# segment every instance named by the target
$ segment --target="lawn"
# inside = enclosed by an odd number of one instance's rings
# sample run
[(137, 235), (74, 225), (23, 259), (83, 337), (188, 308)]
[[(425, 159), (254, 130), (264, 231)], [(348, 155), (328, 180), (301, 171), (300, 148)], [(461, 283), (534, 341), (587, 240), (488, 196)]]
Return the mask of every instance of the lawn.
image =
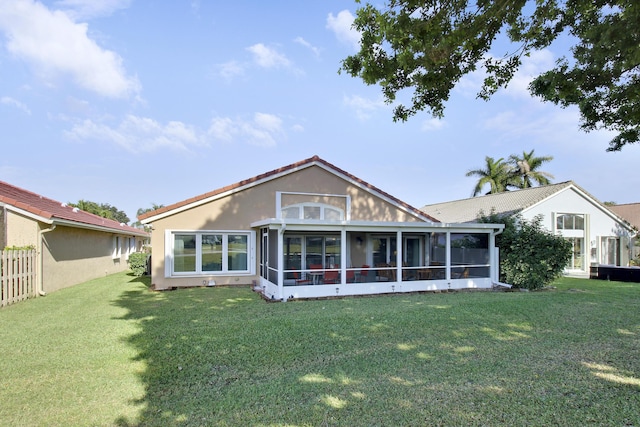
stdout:
[(277, 303), (266, 303), (247, 288), (200, 288), (159, 293), (148, 290), (148, 280), (120, 273), (0, 309), (0, 425), (23, 426), (417, 426), (526, 426), (535, 425), (582, 426), (587, 425), (640, 426), (640, 284), (572, 279), (565, 278), (555, 283), (556, 289), (539, 292), (477, 292), (433, 293)]

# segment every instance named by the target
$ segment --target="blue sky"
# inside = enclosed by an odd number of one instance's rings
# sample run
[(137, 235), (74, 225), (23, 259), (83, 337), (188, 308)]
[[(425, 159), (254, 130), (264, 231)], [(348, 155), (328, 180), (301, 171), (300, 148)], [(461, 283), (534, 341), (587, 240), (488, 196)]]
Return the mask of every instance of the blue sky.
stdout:
[(470, 197), (476, 180), (464, 176), (469, 169), (483, 167), (485, 154), (497, 158), (535, 149), (536, 154), (555, 157), (544, 169), (555, 176), (554, 182), (572, 180), (602, 201), (637, 202), (639, 146), (629, 146), (618, 153), (605, 152), (612, 134), (605, 131), (581, 133), (577, 109), (564, 109), (532, 99), (525, 88), (530, 80), (565, 53), (561, 44), (530, 56), (510, 86), (487, 103), (475, 98), (482, 76), (468, 76), (455, 88), (442, 120), (434, 120), (425, 112), (404, 123), (393, 123), (391, 107), (382, 102), (380, 90), (338, 71), (341, 59), (356, 52), (359, 37), (350, 27), (357, 5), (354, 1), (210, 1), (62, 0), (58, 1), (0, 0), (0, 121), (1, 135), (0, 179), (65, 203), (82, 199), (114, 205), (135, 221), (136, 210), (156, 204), (168, 205), (318, 154), (324, 159), (415, 206)]

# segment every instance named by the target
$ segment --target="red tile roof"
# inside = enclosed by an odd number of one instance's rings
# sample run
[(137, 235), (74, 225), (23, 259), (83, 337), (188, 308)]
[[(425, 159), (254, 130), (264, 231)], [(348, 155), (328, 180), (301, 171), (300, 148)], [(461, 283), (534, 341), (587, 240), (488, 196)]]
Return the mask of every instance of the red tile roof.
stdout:
[(61, 220), (71, 222), (67, 225), (73, 226), (77, 222), (77, 226), (92, 227), (111, 230), (125, 234), (148, 235), (144, 231), (127, 225), (121, 224), (116, 221), (98, 216), (72, 207), (65, 204), (4, 182), (0, 180), (0, 204), (9, 205), (42, 218), (44, 222), (53, 223), (57, 220)]
[(370, 184), (339, 168), (316, 155), (315, 156), (250, 178), (188, 199), (153, 211), (144, 213), (137, 218), (141, 220), (174, 210), (205, 199), (255, 183), (283, 173), (291, 172), (298, 168), (309, 166), (315, 163), (320, 164), (332, 170), (336, 173), (343, 175), (373, 192), (377, 193), (410, 211), (420, 217), (435, 222), (441, 222), (436, 219)]
[(608, 206), (610, 210), (611, 210), (619, 216), (623, 218), (633, 226), (640, 229), (640, 203), (630, 203), (628, 204), (624, 204), (618, 205)]

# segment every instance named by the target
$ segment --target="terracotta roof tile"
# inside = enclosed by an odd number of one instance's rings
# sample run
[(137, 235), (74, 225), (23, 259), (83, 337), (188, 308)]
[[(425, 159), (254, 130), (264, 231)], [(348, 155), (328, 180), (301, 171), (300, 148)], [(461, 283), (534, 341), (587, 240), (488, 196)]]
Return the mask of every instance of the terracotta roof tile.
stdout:
[(618, 205), (608, 206), (610, 210), (611, 210), (619, 216), (623, 218), (633, 226), (640, 229), (640, 203), (630, 203), (628, 204), (624, 204)]
[(25, 211), (42, 218), (45, 220), (63, 220), (84, 225), (93, 226), (110, 229), (116, 232), (129, 234), (146, 235), (142, 230), (126, 225), (122, 225), (116, 221), (108, 219), (68, 206), (64, 203), (59, 202), (4, 182), (0, 180), (0, 203), (6, 204)]
[(321, 164), (337, 173), (341, 174), (374, 192), (378, 193), (417, 215), (428, 219), (434, 222), (439, 222), (438, 220), (410, 205), (366, 182), (322, 159), (316, 155), (314, 156), (253, 177), (230, 185), (225, 186), (220, 188), (153, 211), (147, 212), (137, 217), (141, 220), (165, 213), (217, 195), (244, 187), (253, 183), (258, 182), (283, 173), (292, 172), (301, 167), (309, 166), (315, 163)]

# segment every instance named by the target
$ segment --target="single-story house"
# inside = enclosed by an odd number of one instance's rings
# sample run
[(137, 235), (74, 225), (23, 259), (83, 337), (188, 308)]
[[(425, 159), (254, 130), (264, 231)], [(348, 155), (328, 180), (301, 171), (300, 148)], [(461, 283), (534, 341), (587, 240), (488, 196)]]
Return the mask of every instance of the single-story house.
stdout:
[(500, 224), (445, 224), (324, 160), (316, 156), (138, 216), (141, 223), (152, 226), (152, 283), (156, 289), (220, 285), (252, 285), (271, 300), (456, 289), (486, 289), (492, 287), (497, 279), (495, 237), (504, 227)]
[(561, 183), (493, 194), (448, 202), (426, 205), (421, 209), (425, 214), (436, 217), (444, 221), (465, 223), (476, 221), (480, 215), (494, 213), (502, 215), (511, 215), (520, 214), (525, 220), (530, 220), (537, 216), (542, 216), (542, 224), (549, 231), (561, 235), (571, 242), (573, 250), (571, 259), (565, 270), (565, 274), (573, 274), (581, 276), (588, 275), (590, 263), (623, 266), (628, 265), (632, 238), (636, 235), (628, 223), (591, 195), (572, 181)]
[(36, 278), (39, 293), (51, 292), (102, 276), (122, 271), (128, 269), (127, 260), (129, 254), (140, 250), (142, 246), (149, 238), (149, 234), (142, 230), (71, 207), (65, 204), (0, 181), (0, 249), (8, 247), (34, 247), (38, 253)]
[[(628, 204), (624, 204), (614, 205), (608, 206), (611, 210), (619, 216), (624, 219), (633, 227), (636, 232), (640, 229), (640, 203), (630, 203)], [(633, 248), (632, 258), (637, 258), (640, 254), (639, 238), (636, 234), (635, 240), (635, 244)]]

